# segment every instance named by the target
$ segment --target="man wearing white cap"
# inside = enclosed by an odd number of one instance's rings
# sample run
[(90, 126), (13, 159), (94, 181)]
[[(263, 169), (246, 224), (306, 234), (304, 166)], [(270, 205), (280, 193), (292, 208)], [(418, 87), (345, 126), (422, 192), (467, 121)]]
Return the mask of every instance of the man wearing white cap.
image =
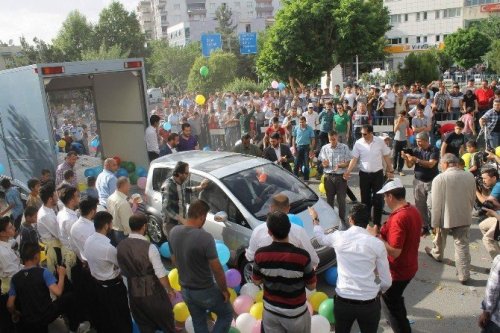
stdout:
[(393, 124), (395, 113), (395, 108), (396, 96), (392, 90), (392, 86), (390, 84), (386, 84), (385, 86), (385, 90), (381, 95), (384, 105), (384, 118), (385, 116), (389, 124)]
[(387, 221), (380, 230), (380, 234), (377, 226), (373, 227), (367, 226), (368, 231), (383, 241), (387, 251), (392, 280), (392, 285), (382, 296), (382, 297), (387, 308), (386, 315), (394, 332), (409, 333), (411, 330), (404, 302), (403, 293), (405, 289), (415, 275), (418, 269), (418, 251), (420, 239), (420, 231), (422, 227), (422, 219), (418, 210), (414, 206), (409, 204), (405, 199), (406, 191), (399, 177), (387, 182), (377, 194), (383, 194), (385, 202), (392, 212)]

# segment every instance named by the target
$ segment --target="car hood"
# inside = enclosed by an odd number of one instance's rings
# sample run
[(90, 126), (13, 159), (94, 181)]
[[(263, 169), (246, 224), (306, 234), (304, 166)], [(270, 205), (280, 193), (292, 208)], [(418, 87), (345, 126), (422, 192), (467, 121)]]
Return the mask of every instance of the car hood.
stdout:
[[(320, 225), (326, 230), (336, 227), (340, 226), (340, 219), (336, 209), (333, 209), (326, 201), (320, 198), (313, 206), (317, 213), (320, 221)], [(309, 236), (312, 238), (314, 236), (312, 219), (309, 214), (307, 208), (305, 210), (295, 215), (299, 216), (303, 222), (304, 228)]]

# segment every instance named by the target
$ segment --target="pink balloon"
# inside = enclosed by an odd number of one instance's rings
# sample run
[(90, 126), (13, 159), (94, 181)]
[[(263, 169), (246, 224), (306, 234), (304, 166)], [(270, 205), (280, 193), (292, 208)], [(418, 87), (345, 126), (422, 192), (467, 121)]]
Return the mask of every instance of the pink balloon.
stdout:
[(147, 179), (146, 177), (141, 177), (137, 179), (137, 186), (141, 189), (145, 189), (146, 185)]
[(254, 302), (252, 298), (248, 295), (240, 295), (234, 300), (233, 305), (234, 311), (239, 315), (243, 313), (248, 313), (250, 309)]
[(235, 269), (229, 269), (225, 274), (227, 285), (228, 287), (233, 288), (237, 287), (241, 282), (242, 277), (239, 271)]
[(275, 79), (274, 81), (272, 81), (271, 85), (273, 89), (277, 89), (279, 84)]
[(257, 320), (257, 323), (256, 321), (252, 328), (251, 333), (260, 333), (261, 331), (262, 320)]

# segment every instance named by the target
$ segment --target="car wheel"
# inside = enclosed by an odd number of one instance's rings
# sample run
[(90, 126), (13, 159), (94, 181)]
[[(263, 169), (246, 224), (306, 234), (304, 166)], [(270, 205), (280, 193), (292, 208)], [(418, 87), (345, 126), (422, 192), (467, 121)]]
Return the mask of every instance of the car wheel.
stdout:
[(148, 221), (147, 231), (150, 239), (152, 243), (156, 244), (160, 244), (165, 238), (162, 231), (162, 221), (155, 216), (153, 215), (147, 215)]
[(250, 283), (253, 282), (252, 279), (253, 266), (251, 262), (248, 262), (244, 256), (243, 254), (241, 259), (240, 259), (238, 268), (242, 277), (242, 285), (246, 283)]

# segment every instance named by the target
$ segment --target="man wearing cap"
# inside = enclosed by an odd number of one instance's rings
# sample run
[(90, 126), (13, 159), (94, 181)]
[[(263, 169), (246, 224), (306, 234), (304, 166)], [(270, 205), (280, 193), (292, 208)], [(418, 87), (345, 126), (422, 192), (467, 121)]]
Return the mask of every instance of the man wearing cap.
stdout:
[(443, 259), (447, 235), (451, 234), (454, 240), (456, 265), (459, 281), (466, 286), (470, 277), (470, 267), (469, 232), (472, 219), (472, 212), (475, 200), (475, 180), (473, 175), (459, 167), (459, 158), (450, 153), (446, 153), (441, 159), (441, 168), (443, 172), (434, 178), (432, 182), (431, 221), (432, 228), (437, 228), (436, 235), (433, 241), (433, 248), (426, 247), (425, 250), (430, 257), (439, 262)]
[(392, 90), (392, 86), (390, 84), (386, 84), (388, 85), (385, 85), (385, 90), (381, 95), (380, 97), (382, 98), (384, 104), (384, 108), (383, 110), (385, 119), (387, 119), (388, 124), (392, 125), (394, 121), (396, 96)]
[[(58, 187), (64, 180), (64, 175), (65, 171), (69, 170), (73, 170), (74, 172), (74, 166), (75, 166), (78, 159), (78, 154), (74, 151), (69, 151), (66, 156), (64, 162), (57, 167), (56, 174), (56, 187)], [(77, 187), (78, 182), (77, 181), (77, 177), (75, 172), (75, 176), (71, 182), (72, 187)]]
[(431, 198), (432, 182), (437, 175), (439, 174), (438, 165), (440, 155), (438, 149), (429, 143), (429, 135), (425, 132), (421, 132), (416, 135), (416, 139), (417, 147), (412, 149), (410, 154), (401, 151), (401, 155), (405, 161), (406, 166), (409, 168), (415, 167), (415, 178), (413, 182), (414, 190), (415, 205), (421, 214), (423, 221), (423, 235), (429, 234), (431, 217)]
[(392, 285), (382, 296), (387, 308), (386, 315), (394, 332), (408, 333), (411, 332), (410, 324), (407, 318), (407, 314), (404, 302), (403, 293), (405, 289), (415, 275), (418, 269), (418, 251), (420, 239), (420, 231), (422, 227), (422, 219), (417, 209), (405, 200), (406, 191), (400, 179), (396, 178), (387, 182), (381, 190), (376, 193), (383, 194), (385, 202), (392, 212), (387, 221), (380, 230), (380, 234), (377, 226), (373, 227), (367, 226), (368, 231), (383, 241), (388, 254), (389, 265), (392, 278)]

